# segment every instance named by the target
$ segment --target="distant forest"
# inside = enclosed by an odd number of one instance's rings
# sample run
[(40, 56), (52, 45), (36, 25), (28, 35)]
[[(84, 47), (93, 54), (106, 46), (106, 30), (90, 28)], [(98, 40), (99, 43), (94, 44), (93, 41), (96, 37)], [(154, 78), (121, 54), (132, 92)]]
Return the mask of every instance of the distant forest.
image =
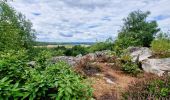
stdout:
[(96, 43), (97, 42), (37, 42), (36, 41), (35, 46), (41, 46), (54, 45), (92, 45)]

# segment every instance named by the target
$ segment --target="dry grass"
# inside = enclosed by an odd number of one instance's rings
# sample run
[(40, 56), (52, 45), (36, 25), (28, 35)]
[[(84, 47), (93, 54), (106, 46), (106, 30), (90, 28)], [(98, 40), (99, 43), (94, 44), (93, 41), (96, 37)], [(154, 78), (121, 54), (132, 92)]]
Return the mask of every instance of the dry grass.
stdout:
[[(144, 86), (154, 79), (159, 79), (161, 78), (157, 76), (152, 74), (146, 73), (142, 73), (140, 74), (136, 77), (126, 74), (122, 71), (120, 69), (121, 64), (120, 64), (119, 60), (115, 59), (114, 63), (110, 65), (111, 64), (107, 62), (107, 60), (104, 61), (100, 59), (95, 60), (99, 62), (94, 62), (94, 60), (92, 61), (90, 58), (86, 57), (80, 61), (74, 69), (77, 72), (93, 82), (92, 86), (94, 90), (93, 95), (96, 100), (121, 100), (124, 93), (128, 92), (132, 94), (135, 94), (136, 92), (135, 99), (133, 99), (131, 95), (129, 95), (127, 99), (129, 100), (144, 100), (143, 97), (140, 96), (143, 94), (139, 94), (142, 92), (140, 91), (145, 92), (145, 88)], [(147, 99), (151, 100), (155, 100), (153, 98), (149, 97), (149, 94)], [(109, 79), (113, 82), (111, 83), (110, 83), (106, 80)]]
[[(106, 62), (94, 62), (90, 60), (91, 59), (87, 57), (87, 58), (82, 59), (77, 65), (75, 68), (75, 71), (89, 79), (93, 81), (94, 82), (92, 86), (94, 89), (93, 95), (96, 100), (119, 100), (123, 91), (128, 87), (130, 83), (136, 79), (137, 78), (128, 75), (119, 70), (119, 68), (116, 69), (117, 66), (118, 68), (117, 64), (111, 65), (110, 65)], [(106, 78), (110, 79), (113, 83), (113, 84), (107, 82), (106, 79)], [(100, 61), (102, 60), (97, 60)]]
[[(169, 86), (169, 84), (170, 80), (168, 80), (169, 78), (167, 76), (159, 77), (153, 74), (145, 73), (146, 74), (142, 74), (144, 75), (130, 85), (129, 86), (126, 90), (125, 95), (124, 93), (124, 98), (128, 99), (129, 100), (137, 100), (135, 99), (144, 100), (169, 100), (170, 98), (170, 93), (169, 96), (165, 96), (165, 97), (158, 95), (162, 92), (161, 91), (162, 86), (168, 88)], [(153, 88), (155, 92), (153, 93), (148, 90), (149, 88), (153, 90)], [(163, 80), (161, 81), (164, 82), (164, 83), (160, 85), (159, 80)], [(152, 83), (153, 85), (153, 81), (155, 85), (154, 84), (151, 88), (150, 86)]]

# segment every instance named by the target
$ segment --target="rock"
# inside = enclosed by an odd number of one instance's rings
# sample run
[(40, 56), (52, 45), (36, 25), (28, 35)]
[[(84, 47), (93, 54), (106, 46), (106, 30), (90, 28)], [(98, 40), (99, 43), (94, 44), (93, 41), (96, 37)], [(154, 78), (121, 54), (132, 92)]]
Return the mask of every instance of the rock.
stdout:
[(170, 58), (165, 58), (161, 59), (148, 59), (141, 62), (142, 63), (142, 67), (145, 72), (153, 73), (158, 75), (161, 76), (166, 72), (170, 72)]
[(138, 61), (142, 61), (146, 59), (147, 59), (152, 56), (152, 52), (149, 48), (145, 47), (129, 47), (127, 50), (129, 51), (131, 58), (132, 56), (132, 61), (135, 62), (138, 58)]
[(109, 59), (110, 55), (106, 54), (110, 51), (105, 50), (107, 51), (98, 51), (94, 53), (90, 53), (86, 55), (82, 56), (82, 54), (77, 55), (76, 57), (68, 56), (60, 56), (54, 57), (51, 59), (52, 63), (56, 63), (60, 61), (64, 61), (69, 64), (69, 65), (74, 66), (79, 62), (82, 60), (85, 60), (86, 62), (91, 61), (97, 61), (97, 62), (107, 59), (105, 60)]
[(106, 77), (104, 77), (105, 81), (109, 84), (115, 84), (115, 82), (114, 82), (110, 79)]
[(76, 62), (77, 62), (79, 61), (75, 58), (77, 57), (65, 56), (56, 56), (58, 57), (54, 57), (51, 59), (52, 63), (56, 63), (60, 61), (65, 61), (67, 63), (71, 66), (75, 66)]
[(28, 62), (27, 65), (33, 67), (37, 66), (36, 65), (36, 61), (30, 61), (32, 62)]
[(84, 56), (83, 57), (83, 58), (87, 58), (91, 61), (94, 61), (96, 59), (96, 55), (94, 53), (90, 53)]
[(80, 54), (75, 57), (80, 58), (82, 57), (82, 54)]

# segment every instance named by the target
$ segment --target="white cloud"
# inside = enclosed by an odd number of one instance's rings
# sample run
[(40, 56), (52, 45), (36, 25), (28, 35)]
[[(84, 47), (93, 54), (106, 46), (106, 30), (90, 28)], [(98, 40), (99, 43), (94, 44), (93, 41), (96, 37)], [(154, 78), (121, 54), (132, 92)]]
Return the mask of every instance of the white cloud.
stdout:
[[(122, 24), (122, 18), (126, 17), (127, 16), (129, 12), (139, 9), (140, 9), (144, 11), (150, 10), (152, 14), (150, 15), (149, 19), (153, 19), (157, 18), (158, 23), (161, 28), (165, 31), (169, 30), (170, 18), (170, 5), (169, 7), (170, 1), (168, 0), (114, 0), (40, 0), (18, 0), (9, 3), (18, 11), (21, 12), (26, 15), (26, 17), (32, 21), (34, 26), (34, 27), (38, 33), (37, 36), (37, 40), (42, 41), (54, 41), (59, 42), (82, 41), (89, 41), (104, 40), (110, 36), (114, 38), (117, 34), (117, 32)], [(159, 16), (161, 16), (161, 20), (160, 21)]]

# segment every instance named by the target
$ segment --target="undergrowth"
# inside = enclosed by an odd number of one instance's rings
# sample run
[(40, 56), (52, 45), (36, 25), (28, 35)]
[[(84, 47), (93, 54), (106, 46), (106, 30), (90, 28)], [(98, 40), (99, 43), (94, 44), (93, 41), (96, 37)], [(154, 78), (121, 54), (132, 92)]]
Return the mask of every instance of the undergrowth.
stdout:
[(48, 57), (48, 52), (46, 55), (44, 50), (42, 54), (45, 54), (45, 57), (41, 56), (38, 60), (37, 58), (37, 63), (34, 67), (34, 68), (30, 67), (27, 63), (28, 62), (26, 58), (27, 58), (26, 53), (23, 49), (22, 51), (17, 51), (4, 52), (0, 54), (0, 99), (2, 100), (17, 99), (22, 99), (26, 100), (27, 99), (32, 100), (39, 99), (43, 99), (70, 100), (87, 100), (91, 98), (92, 96), (92, 90), (89, 83), (86, 82), (82, 77), (78, 75), (73, 71), (72, 70), (69, 65), (64, 62), (60, 62), (56, 64), (51, 64), (46, 62), (46, 58)]

